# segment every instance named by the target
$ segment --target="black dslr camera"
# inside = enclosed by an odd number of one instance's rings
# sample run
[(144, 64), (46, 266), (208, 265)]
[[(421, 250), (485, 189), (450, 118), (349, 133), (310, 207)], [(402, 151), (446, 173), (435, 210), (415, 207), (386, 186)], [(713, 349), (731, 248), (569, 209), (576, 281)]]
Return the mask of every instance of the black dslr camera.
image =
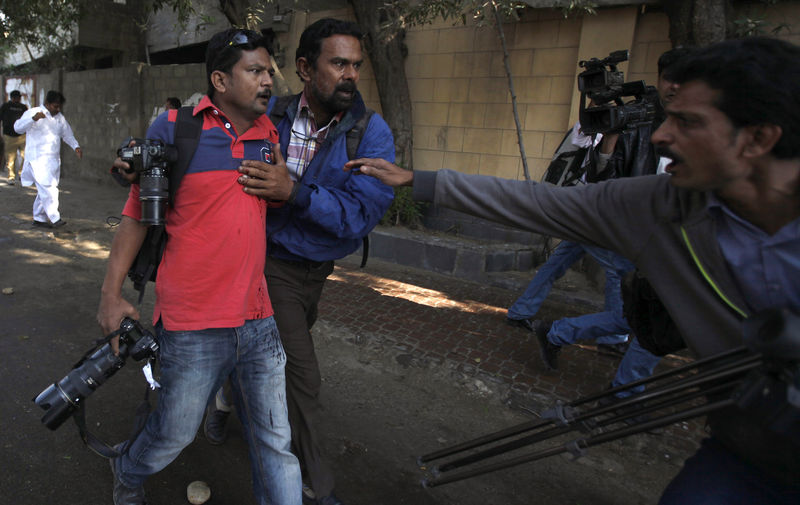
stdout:
[(49, 386), (34, 399), (34, 403), (46, 411), (41, 422), (54, 431), (78, 409), (89, 395), (123, 367), (128, 356), (137, 361), (155, 356), (158, 346), (154, 336), (140, 325), (136, 320), (125, 318), (122, 322), (119, 330), (113, 334), (119, 334), (119, 354), (115, 356), (110, 343), (106, 343), (89, 355), (89, 353), (77, 363), (69, 374), (59, 381)]
[[(589, 135), (597, 133), (619, 132), (633, 126), (653, 121), (658, 114), (660, 101), (655, 87), (645, 85), (644, 81), (624, 82), (623, 72), (617, 70), (618, 63), (628, 60), (629, 50), (617, 50), (604, 59), (593, 58), (587, 61), (580, 61), (579, 66), (586, 69), (578, 75), (578, 87), (581, 94), (581, 101), (579, 114), (582, 133)], [(634, 100), (627, 103), (623, 102), (622, 97), (634, 97)], [(586, 107), (587, 98), (593, 101), (594, 105)]]
[[(135, 172), (139, 173), (140, 199), (142, 206), (140, 223), (148, 225), (163, 225), (166, 206), (169, 196), (169, 187), (168, 170), (177, 161), (178, 155), (176, 147), (170, 144), (166, 144), (158, 140), (144, 139), (127, 139), (118, 151), (118, 156), (124, 161), (128, 163)], [(130, 140), (134, 141), (135, 145), (128, 147)]]

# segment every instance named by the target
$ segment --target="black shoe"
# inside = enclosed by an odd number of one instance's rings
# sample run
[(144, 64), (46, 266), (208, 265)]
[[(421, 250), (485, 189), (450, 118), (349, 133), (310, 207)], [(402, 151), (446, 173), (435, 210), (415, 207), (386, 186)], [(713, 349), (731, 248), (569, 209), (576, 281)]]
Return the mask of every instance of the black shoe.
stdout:
[(597, 344), (597, 349), (600, 353), (612, 355), (620, 357), (624, 356), (629, 346), (629, 342), (628, 341), (615, 344)]
[(531, 321), (528, 319), (513, 319), (507, 316), (506, 323), (511, 326), (519, 327), (532, 332), (533, 328)]
[[(124, 485), (117, 477), (115, 463), (117, 458), (109, 459), (113, 478), (113, 501), (114, 505), (146, 505), (145, 493), (143, 486), (136, 488), (130, 488)], [(122, 444), (116, 445), (115, 449), (120, 450)]]
[(51, 226), (49, 222), (44, 222), (33, 219), (33, 225), (34, 227), (51, 228)]
[(204, 433), (209, 443), (216, 445), (220, 445), (224, 443), (227, 437), (227, 420), (230, 415), (230, 411), (225, 411), (219, 410), (213, 405), (209, 406), (204, 424)]
[(535, 320), (532, 324), (534, 332), (540, 345), (541, 356), (546, 366), (550, 370), (558, 370), (558, 356), (562, 347), (551, 343), (547, 337), (547, 335), (552, 325), (552, 322), (541, 320)]
[(51, 224), (50, 227), (53, 228), (59, 228), (67, 224), (63, 219), (60, 219), (56, 222)]

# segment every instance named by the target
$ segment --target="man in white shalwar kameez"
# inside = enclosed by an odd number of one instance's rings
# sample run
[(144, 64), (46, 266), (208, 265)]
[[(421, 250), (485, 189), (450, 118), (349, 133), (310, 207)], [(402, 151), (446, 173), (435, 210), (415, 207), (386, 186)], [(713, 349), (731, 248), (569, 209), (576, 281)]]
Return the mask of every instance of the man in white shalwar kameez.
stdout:
[(25, 161), (20, 179), (24, 186), (36, 185), (37, 195), (33, 205), (33, 226), (48, 227), (59, 227), (65, 224), (59, 214), (58, 187), (60, 176), (60, 141), (62, 140), (74, 150), (78, 158), (82, 159), (82, 151), (65, 117), (60, 113), (65, 100), (64, 96), (58, 91), (48, 91), (44, 105), (29, 109), (13, 124), (16, 132), (27, 134)]

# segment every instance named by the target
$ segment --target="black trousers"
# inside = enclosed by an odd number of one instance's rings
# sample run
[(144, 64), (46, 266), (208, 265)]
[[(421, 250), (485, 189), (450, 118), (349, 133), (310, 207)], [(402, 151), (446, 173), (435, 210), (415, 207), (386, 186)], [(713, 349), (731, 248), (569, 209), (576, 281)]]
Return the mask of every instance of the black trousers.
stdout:
[(326, 278), (333, 272), (333, 261), (321, 262), (293, 262), (267, 257), (265, 271), (268, 289), (278, 328), (287, 357), (286, 370), (286, 382), (288, 411), (292, 434), (292, 447), (318, 499), (332, 494), (335, 484), (332, 470), (322, 457), (316, 425), (321, 408), (319, 400), (321, 377), (312, 336), (310, 331), (317, 318), (318, 304)]

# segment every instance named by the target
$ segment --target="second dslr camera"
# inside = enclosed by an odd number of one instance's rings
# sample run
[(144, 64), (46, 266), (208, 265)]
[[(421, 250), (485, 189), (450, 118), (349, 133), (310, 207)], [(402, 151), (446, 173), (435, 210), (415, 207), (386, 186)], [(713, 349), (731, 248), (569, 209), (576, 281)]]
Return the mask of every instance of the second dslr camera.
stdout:
[(136, 143), (129, 147), (130, 141), (126, 141), (118, 151), (118, 155), (122, 161), (127, 162), (135, 172), (139, 173), (140, 199), (142, 206), (140, 223), (148, 225), (163, 225), (165, 221), (164, 217), (169, 194), (169, 184), (168, 171), (177, 161), (178, 155), (176, 147), (170, 144), (166, 144), (158, 140), (146, 139), (131, 139)]

